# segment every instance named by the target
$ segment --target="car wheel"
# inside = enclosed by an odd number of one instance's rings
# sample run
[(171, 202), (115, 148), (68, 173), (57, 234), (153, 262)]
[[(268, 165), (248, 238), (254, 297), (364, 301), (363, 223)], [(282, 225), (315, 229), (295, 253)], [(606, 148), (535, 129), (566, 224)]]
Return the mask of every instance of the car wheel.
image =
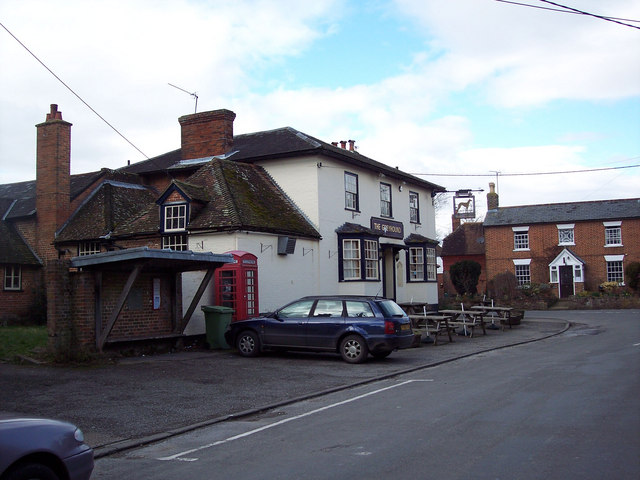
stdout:
[(358, 335), (349, 335), (344, 338), (340, 344), (340, 353), (343, 359), (344, 360), (349, 363), (361, 363), (366, 360), (368, 353), (368, 346), (362, 337)]
[(249, 329), (245, 331), (241, 332), (236, 341), (236, 346), (241, 355), (247, 357), (253, 357), (257, 356), (260, 352), (260, 341), (257, 334)]
[(393, 351), (380, 351), (382, 352), (378, 352), (372, 353), (372, 356), (376, 359), (383, 359), (389, 356), (392, 352)]
[(9, 471), (2, 479), (9, 480), (60, 480), (53, 470), (44, 465), (38, 464), (25, 464), (16, 467)]

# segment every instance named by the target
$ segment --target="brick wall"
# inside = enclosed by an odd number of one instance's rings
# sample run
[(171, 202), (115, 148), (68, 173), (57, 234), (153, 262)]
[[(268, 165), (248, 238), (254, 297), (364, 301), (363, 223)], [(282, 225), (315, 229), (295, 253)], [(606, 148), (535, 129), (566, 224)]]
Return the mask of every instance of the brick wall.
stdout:
[[(76, 347), (94, 349), (96, 344), (96, 321), (95, 317), (96, 299), (94, 294), (96, 287), (96, 277), (93, 271), (69, 271), (69, 261), (50, 261), (47, 268), (52, 282), (52, 289), (57, 296), (57, 300), (49, 305), (49, 333), (52, 346), (57, 347), (72, 344)], [(134, 339), (172, 334), (174, 327), (174, 308), (172, 297), (174, 288), (173, 273), (146, 273), (142, 272), (134, 284), (129, 296), (109, 336), (106, 341)], [(106, 327), (130, 272), (103, 272), (102, 277), (102, 328)], [(153, 310), (153, 278), (160, 278), (160, 308)], [(182, 313), (181, 292), (178, 287), (178, 313)]]
[[(515, 273), (513, 259), (531, 259), (531, 282), (536, 283), (549, 283), (549, 263), (566, 247), (558, 245), (558, 227), (554, 224), (529, 224), (529, 251), (514, 251), (514, 234), (511, 226), (501, 227), (485, 227), (486, 263), (488, 280), (505, 271)], [(606, 281), (606, 268), (605, 255), (625, 255), (623, 265), (625, 266), (634, 261), (640, 261), (640, 219), (623, 219), (621, 228), (623, 247), (606, 247), (603, 221), (574, 222), (574, 245), (565, 246), (585, 262), (584, 274), (585, 280), (583, 285), (576, 283), (577, 292), (581, 289), (595, 291), (602, 282)]]
[(0, 265), (0, 279), (3, 283), (0, 286), (0, 304), (2, 308), (0, 311), (0, 324), (44, 324), (46, 317), (46, 300), (44, 290), (42, 284), (42, 269), (39, 267), (22, 266), (21, 271), (21, 291), (4, 290), (4, 285), (5, 265)]

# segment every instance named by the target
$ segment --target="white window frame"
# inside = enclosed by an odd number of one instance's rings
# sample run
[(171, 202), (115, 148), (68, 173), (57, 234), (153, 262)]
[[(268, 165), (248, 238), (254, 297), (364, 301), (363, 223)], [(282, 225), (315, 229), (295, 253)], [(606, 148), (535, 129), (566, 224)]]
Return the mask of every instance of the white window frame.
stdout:
[(559, 224), (555, 226), (557, 226), (558, 232), (558, 245), (561, 246), (571, 245), (575, 245), (575, 233), (574, 229), (576, 224)]
[(437, 266), (436, 249), (433, 247), (426, 247), (427, 276), (426, 281), (437, 281)]
[(350, 172), (344, 171), (345, 197), (345, 209), (354, 211), (358, 211), (359, 207), (359, 196), (358, 175)]
[(380, 213), (382, 217), (391, 218), (393, 213), (392, 206), (392, 189), (390, 184), (384, 183), (380, 183)]
[(425, 280), (424, 261), (424, 247), (409, 247), (409, 282), (422, 282)]
[(177, 251), (188, 251), (188, 239), (186, 234), (176, 234), (174, 235), (166, 235), (162, 237), (162, 249), (167, 249)]
[(550, 283), (556, 284), (559, 283), (559, 271), (558, 266), (550, 266)]
[(515, 268), (515, 275), (519, 286), (525, 285), (529, 285), (531, 282), (531, 272), (530, 267), (531, 259), (513, 259), (514, 264)]
[(378, 243), (377, 241), (365, 239), (364, 241), (365, 253), (365, 280), (379, 280)]
[[(616, 282), (620, 285), (624, 285), (624, 254), (620, 255), (605, 255), (606, 269), (607, 282)], [(615, 274), (615, 279), (611, 276)]]
[(167, 204), (163, 206), (164, 210), (164, 232), (180, 232), (186, 230), (187, 220), (187, 203), (181, 203), (179, 204)]
[(97, 254), (101, 252), (100, 242), (95, 242), (88, 241), (90, 242), (81, 242), (78, 246), (78, 256), (85, 256)]
[(3, 289), (7, 291), (21, 291), (22, 287), (22, 274), (20, 265), (6, 265), (4, 269), (4, 274)]
[(343, 267), (343, 280), (361, 280), (361, 258), (360, 239), (348, 238), (342, 239)]
[(526, 251), (530, 250), (529, 231), (529, 227), (528, 226), (524, 227), (511, 227), (514, 235), (514, 251)]
[(622, 221), (614, 221), (610, 222), (603, 222), (605, 238), (604, 247), (614, 247), (623, 246), (622, 242), (621, 233), (621, 227)]
[(418, 192), (409, 191), (409, 203), (410, 223), (420, 224), (419, 196)]

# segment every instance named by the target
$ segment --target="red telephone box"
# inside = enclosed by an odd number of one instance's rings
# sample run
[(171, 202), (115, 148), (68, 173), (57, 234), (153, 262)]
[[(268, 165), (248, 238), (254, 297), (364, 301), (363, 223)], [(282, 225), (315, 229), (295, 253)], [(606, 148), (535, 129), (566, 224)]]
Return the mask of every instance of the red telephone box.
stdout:
[(242, 251), (225, 252), (233, 255), (234, 262), (226, 264), (215, 271), (215, 301), (217, 305), (233, 308), (234, 312), (231, 321), (238, 321), (257, 316), (259, 312), (258, 291), (258, 272), (257, 257), (250, 253)]

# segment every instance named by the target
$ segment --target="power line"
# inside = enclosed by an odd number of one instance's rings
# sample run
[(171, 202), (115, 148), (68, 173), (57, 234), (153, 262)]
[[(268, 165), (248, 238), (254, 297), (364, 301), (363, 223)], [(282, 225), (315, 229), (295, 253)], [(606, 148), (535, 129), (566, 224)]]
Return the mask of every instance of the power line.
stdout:
[(0, 25), (5, 30), (31, 55), (50, 73), (88, 108), (96, 115), (115, 132), (147, 159), (150, 158), (128, 139), (93, 108), (57, 75), (24, 44), (5, 26), (0, 21)]
[[(519, 173), (503, 173), (499, 172), (499, 176), (527, 176), (550, 175), (582, 173), (596, 172), (612, 170), (617, 170), (640, 167), (640, 163), (636, 165), (634, 165), (615, 167), (610, 167), (591, 169), (577, 170), (550, 172), (541, 172)], [(431, 176), (454, 177), (492, 177), (496, 176), (495, 170), (493, 173), (485, 174), (466, 174), (454, 173), (450, 174), (440, 173), (411, 173), (411, 175)]]
[(559, 12), (590, 16), (604, 20), (609, 21), (633, 28), (640, 29), (640, 27), (634, 25), (630, 25), (623, 22), (640, 22), (640, 20), (636, 20), (600, 15), (594, 14), (546, 0), (537, 0), (552, 5), (562, 8), (553, 8), (507, 0), (494, 0), (498, 2), (511, 4), (515, 5)]

